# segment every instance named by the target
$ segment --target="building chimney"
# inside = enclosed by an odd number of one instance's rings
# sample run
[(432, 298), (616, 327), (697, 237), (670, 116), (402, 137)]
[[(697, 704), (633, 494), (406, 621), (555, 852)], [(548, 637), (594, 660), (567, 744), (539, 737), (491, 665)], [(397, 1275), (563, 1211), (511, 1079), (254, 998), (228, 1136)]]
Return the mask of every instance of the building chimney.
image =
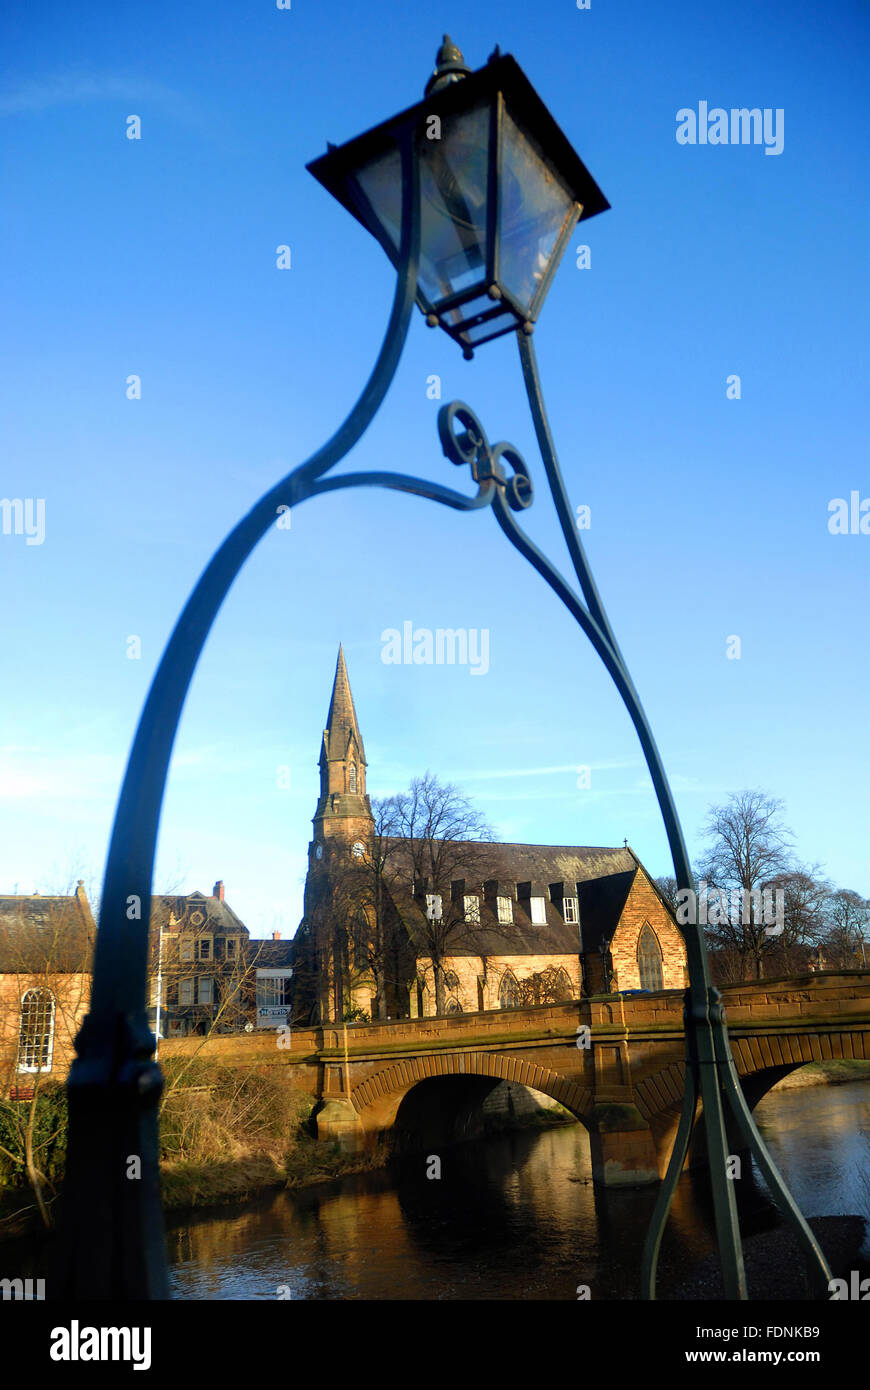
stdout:
[(277, 931), (273, 931), (272, 936), (272, 941), (277, 941), (281, 940), (281, 932)]
[(216, 898), (223, 903), (225, 894), (224, 883), (222, 880), (218, 880), (214, 885), (213, 892), (213, 896)]

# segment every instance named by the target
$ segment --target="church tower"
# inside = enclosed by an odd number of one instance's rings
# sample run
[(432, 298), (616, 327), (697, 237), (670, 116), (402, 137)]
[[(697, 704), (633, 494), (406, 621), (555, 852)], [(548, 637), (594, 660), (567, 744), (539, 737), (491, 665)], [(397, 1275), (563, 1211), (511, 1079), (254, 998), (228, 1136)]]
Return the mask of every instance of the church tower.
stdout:
[(304, 919), (297, 937), (298, 984), (300, 1007), (314, 1006), (319, 1021), (340, 1020), (346, 1007), (352, 1004), (351, 974), (355, 974), (343, 900), (355, 875), (363, 872), (370, 859), (374, 821), (366, 788), (366, 757), (349, 682), (343, 650), (340, 645), (327, 718), (319, 754), (320, 792), (313, 820), (304, 897)]

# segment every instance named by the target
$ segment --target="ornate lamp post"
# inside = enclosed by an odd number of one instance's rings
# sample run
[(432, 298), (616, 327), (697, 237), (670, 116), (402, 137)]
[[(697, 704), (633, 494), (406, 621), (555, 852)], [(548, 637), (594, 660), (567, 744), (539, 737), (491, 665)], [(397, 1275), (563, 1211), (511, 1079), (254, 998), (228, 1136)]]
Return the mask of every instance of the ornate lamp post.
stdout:
[[(376, 485), (411, 493), (465, 512), (491, 506), (499, 527), (566, 605), (610, 672), (637, 731), (659, 801), (680, 889), (694, 888), (685, 844), (661, 758), (598, 593), (573, 518), (546, 415), (531, 334), (553, 275), (577, 222), (607, 209), (609, 204), (514, 60), (496, 50), (485, 67), (472, 73), (446, 36), (423, 101), (310, 164), (311, 173), (376, 237), (397, 269), (397, 282), (389, 325), (376, 364), (359, 400), (332, 439), (261, 498), (220, 546), (193, 591), (164, 652), (139, 722), (117, 809), (106, 870), (94, 965), (91, 1009), (79, 1035), (69, 1082), (70, 1133), (58, 1294), (102, 1298), (163, 1298), (167, 1291), (159, 1190), (157, 1104), (162, 1083), (146, 1015), (146, 969), (153, 864), (160, 811), (175, 732), (200, 652), (224, 599), (251, 551), (284, 509), (326, 492)], [(382, 471), (325, 476), (359, 440), (384, 399), (398, 363), (415, 301), (432, 327), (439, 326), (471, 357), (478, 346), (507, 332), (517, 332), (522, 371), (545, 473), (580, 590), (575, 590), (521, 530), (514, 516), (532, 505), (533, 483), (523, 457), (507, 442), (490, 443), (476, 414), (461, 401), (442, 406), (437, 423), (443, 452), (456, 465), (469, 467), (478, 491), (473, 497), (421, 478)], [(730, 1111), (774, 1198), (797, 1234), (821, 1291), (831, 1277), (821, 1252), (767, 1152), (738, 1085), (719, 993), (711, 987), (702, 928), (691, 920), (685, 930), (690, 982), (685, 1004), (686, 1076), (680, 1125), (647, 1238), (642, 1271), (643, 1295), (652, 1299), (660, 1243), (701, 1100), (726, 1298), (747, 1297), (733, 1183), (726, 1176), (726, 1111)]]

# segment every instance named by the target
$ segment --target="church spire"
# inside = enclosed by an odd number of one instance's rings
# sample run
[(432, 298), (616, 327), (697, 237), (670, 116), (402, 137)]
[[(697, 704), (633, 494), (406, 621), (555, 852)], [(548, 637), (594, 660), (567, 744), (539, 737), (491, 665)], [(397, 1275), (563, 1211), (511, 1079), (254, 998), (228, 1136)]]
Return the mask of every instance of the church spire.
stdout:
[(355, 844), (363, 842), (370, 832), (372, 814), (366, 790), (366, 757), (349, 682), (343, 650), (340, 645), (326, 725), (323, 733), (320, 755), (320, 795), (314, 819), (315, 842), (335, 835), (349, 839)]
[(350, 687), (342, 645), (340, 643), (325, 733), (325, 738), (328, 745), (328, 757), (344, 756), (347, 750), (349, 735), (354, 735), (361, 760), (365, 764), (365, 754)]

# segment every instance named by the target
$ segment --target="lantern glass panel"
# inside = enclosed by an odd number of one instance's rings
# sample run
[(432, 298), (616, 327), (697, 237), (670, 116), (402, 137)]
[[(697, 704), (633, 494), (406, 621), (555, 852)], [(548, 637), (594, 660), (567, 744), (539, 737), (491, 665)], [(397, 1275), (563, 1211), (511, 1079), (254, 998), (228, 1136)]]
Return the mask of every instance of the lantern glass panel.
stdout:
[(502, 122), (501, 170), (499, 208), (499, 250), (498, 283), (516, 299), (527, 315), (531, 316), (562, 232), (578, 214), (578, 208), (567, 186), (536, 145), (505, 110)]
[[(421, 244), (419, 284), (429, 301), (434, 304), (455, 293), (485, 281), (487, 258), (486, 234), (487, 225), (489, 102), (482, 102), (466, 111), (442, 117), (440, 139), (428, 139), (424, 132), (419, 141), (421, 204)], [(397, 150), (375, 157), (357, 173), (358, 182), (396, 250), (400, 239), (401, 201), (401, 169)]]

